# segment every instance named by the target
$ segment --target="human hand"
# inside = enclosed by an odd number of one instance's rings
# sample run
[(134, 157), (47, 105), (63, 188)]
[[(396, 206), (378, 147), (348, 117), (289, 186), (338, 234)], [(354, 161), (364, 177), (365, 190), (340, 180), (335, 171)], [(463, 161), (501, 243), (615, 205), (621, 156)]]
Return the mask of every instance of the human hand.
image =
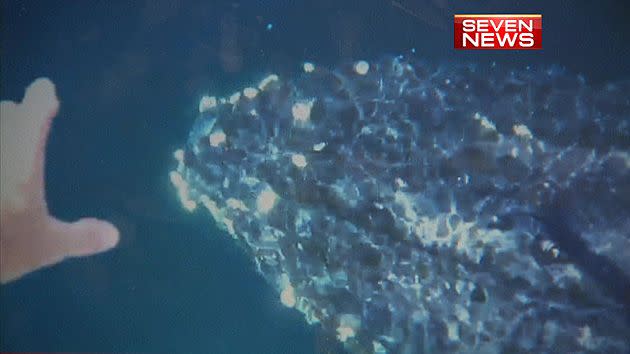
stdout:
[(93, 218), (86, 218), (70, 223), (58, 220), (49, 214), (44, 194), (44, 165), (46, 142), (53, 117), (57, 114), (59, 106), (53, 83), (47, 79), (38, 79), (27, 88), (23, 101), (19, 104), (9, 101), (1, 101), (0, 107), (0, 282), (5, 283), (37, 269), (57, 263), (68, 257), (93, 255), (115, 247), (119, 239), (119, 232), (111, 223)]

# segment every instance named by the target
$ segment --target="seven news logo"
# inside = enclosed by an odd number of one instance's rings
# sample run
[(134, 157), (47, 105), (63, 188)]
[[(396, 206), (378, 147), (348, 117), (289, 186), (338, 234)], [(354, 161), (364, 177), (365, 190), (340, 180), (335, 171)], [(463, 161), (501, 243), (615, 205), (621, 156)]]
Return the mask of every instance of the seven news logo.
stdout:
[(477, 15), (454, 15), (454, 48), (459, 49), (542, 49), (542, 15), (538, 14), (479, 14)]

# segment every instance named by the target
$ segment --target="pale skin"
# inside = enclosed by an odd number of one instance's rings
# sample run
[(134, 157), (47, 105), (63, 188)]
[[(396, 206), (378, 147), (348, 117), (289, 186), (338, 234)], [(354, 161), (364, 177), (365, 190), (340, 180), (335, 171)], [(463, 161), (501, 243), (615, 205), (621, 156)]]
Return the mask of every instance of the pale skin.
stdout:
[(35, 270), (58, 263), (69, 257), (87, 256), (103, 252), (112, 248), (118, 243), (119, 233), (115, 226), (105, 221), (92, 218), (84, 218), (74, 222), (66, 222), (55, 218), (49, 213), (45, 198), (44, 183), (44, 166), (46, 142), (53, 118), (56, 116), (59, 106), (53, 83), (47, 79), (38, 79), (29, 86), (21, 103), (2, 101), (0, 105), (0, 236), (0, 282), (4, 284)]

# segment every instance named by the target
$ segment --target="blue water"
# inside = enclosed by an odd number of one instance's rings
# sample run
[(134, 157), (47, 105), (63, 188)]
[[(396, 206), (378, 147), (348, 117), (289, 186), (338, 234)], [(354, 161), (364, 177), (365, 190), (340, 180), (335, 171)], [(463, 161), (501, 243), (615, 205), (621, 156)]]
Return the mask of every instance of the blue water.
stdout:
[[(71, 221), (83, 216), (97, 216), (113, 221), (121, 231), (121, 244), (114, 251), (94, 257), (67, 261), (0, 288), (0, 350), (217, 353), (305, 353), (338, 351), (338, 347), (303, 320), (299, 312), (282, 307), (276, 294), (255, 272), (254, 266), (225, 233), (217, 230), (206, 213), (188, 214), (182, 210), (168, 181), (168, 172), (174, 165), (170, 154), (185, 141), (202, 94), (226, 94), (248, 83), (257, 82), (268, 72), (289, 73), (297, 70), (304, 59), (330, 66), (344, 59), (370, 58), (415, 50), (417, 56), (435, 61), (494, 62), (504, 65), (560, 64), (596, 83), (630, 77), (630, 28), (622, 1), (560, 1), (547, 5), (523, 1), (488, 1), (481, 5), (462, 1), (446, 12), (433, 2), (399, 1), (408, 12), (388, 1), (321, 1), (317, 2), (261, 1), (145, 1), (2, 1), (0, 93), (3, 99), (20, 100), (26, 85), (41, 75), (54, 80), (62, 106), (53, 126), (48, 147), (46, 193), (52, 214)], [(452, 49), (452, 13), (543, 13), (543, 50), (531, 52), (460, 52)], [(434, 13), (435, 22), (416, 13)]]

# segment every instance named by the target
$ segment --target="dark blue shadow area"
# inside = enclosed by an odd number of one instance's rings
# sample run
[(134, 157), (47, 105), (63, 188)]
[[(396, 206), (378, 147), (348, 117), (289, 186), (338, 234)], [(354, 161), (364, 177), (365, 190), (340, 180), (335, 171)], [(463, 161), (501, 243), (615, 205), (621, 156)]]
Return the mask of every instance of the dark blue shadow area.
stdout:
[[(559, 64), (584, 75), (593, 83), (629, 77), (630, 32), (622, 1), (558, 1), (546, 5), (525, 1), (460, 2), (445, 10), (432, 1), (397, 1), (405, 10), (389, 1), (183, 1), (7, 1), (1, 3), (0, 93), (3, 99), (21, 100), (25, 86), (41, 75), (54, 80), (62, 106), (52, 128), (48, 149), (46, 189), (51, 213), (66, 221), (92, 215), (113, 221), (121, 230), (121, 245), (113, 251), (92, 258), (70, 260), (0, 288), (0, 351), (73, 351), (203, 353), (301, 353), (337, 351), (338, 347), (304, 321), (302, 314), (281, 305), (275, 291), (255, 272), (254, 265), (225, 232), (217, 230), (209, 215), (203, 211), (192, 214), (183, 212), (168, 181), (168, 173), (174, 166), (172, 151), (183, 145), (194, 119), (199, 98), (206, 93), (225, 95), (272, 72), (284, 74), (296, 71), (304, 59), (330, 66), (346, 59), (371, 58), (415, 50), (418, 56), (433, 61), (483, 62), (492, 61), (514, 66)], [(452, 49), (452, 14), (462, 12), (491, 13), (522, 12), (543, 13), (543, 52), (459, 52)]]
[[(71, 260), (54, 268), (33, 274), (17, 282), (2, 288), (2, 350), (38, 350), (44, 349), (71, 351), (140, 352), (206, 352), (227, 353), (242, 352), (291, 353), (309, 351), (313, 346), (313, 330), (307, 327), (299, 315), (282, 307), (273, 292), (253, 270), (252, 264), (220, 232), (208, 227), (194, 227), (184, 224), (161, 224), (137, 222), (133, 243), (128, 240), (133, 231), (127, 226), (122, 245), (115, 252), (85, 260)], [(205, 223), (198, 218), (193, 218), (198, 225)]]

